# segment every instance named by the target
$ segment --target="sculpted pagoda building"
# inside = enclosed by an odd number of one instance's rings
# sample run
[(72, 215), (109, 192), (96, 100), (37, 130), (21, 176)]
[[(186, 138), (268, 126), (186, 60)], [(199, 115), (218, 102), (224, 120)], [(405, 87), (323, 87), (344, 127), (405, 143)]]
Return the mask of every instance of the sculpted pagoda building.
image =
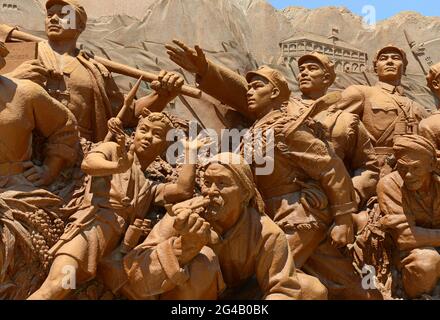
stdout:
[(281, 42), (280, 44), (282, 59), (284, 63), (292, 63), (292, 62), (305, 54), (315, 51), (328, 55), (335, 64), (336, 71), (340, 72), (355, 73), (359, 73), (366, 71), (367, 65), (368, 55), (364, 52), (348, 43), (338, 38), (338, 29), (333, 29), (332, 34), (328, 37), (310, 33), (302, 32)]

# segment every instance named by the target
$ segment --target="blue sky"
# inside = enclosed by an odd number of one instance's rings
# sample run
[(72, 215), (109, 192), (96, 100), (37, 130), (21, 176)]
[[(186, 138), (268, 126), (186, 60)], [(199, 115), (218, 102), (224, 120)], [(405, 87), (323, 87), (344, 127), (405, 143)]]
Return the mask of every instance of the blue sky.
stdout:
[(440, 16), (440, 0), (360, 0), (281, 0), (267, 0), (276, 8), (281, 9), (290, 6), (301, 6), (309, 8), (315, 8), (323, 6), (344, 6), (351, 10), (352, 12), (362, 16), (362, 8), (367, 5), (371, 5), (375, 7), (377, 20), (385, 19), (394, 15), (401, 11), (416, 11), (427, 16)]

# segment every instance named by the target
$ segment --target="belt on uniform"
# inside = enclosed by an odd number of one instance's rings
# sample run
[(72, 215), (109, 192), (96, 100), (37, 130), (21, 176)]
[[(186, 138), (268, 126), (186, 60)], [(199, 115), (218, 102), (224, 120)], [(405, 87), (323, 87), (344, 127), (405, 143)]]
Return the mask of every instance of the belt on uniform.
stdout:
[(0, 163), (0, 176), (6, 176), (19, 174), (24, 172), (23, 162), (7, 162), (5, 163)]
[(301, 190), (300, 186), (296, 184), (291, 184), (287, 185), (283, 185), (265, 189), (260, 189), (263, 196), (266, 199), (284, 195), (284, 194), (293, 193)]

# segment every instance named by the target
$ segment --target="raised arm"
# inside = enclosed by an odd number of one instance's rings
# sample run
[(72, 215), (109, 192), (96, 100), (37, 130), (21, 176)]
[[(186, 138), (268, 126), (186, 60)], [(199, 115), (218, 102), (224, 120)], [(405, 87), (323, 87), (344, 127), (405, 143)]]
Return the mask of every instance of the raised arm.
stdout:
[(164, 199), (166, 203), (175, 203), (183, 201), (188, 199), (192, 197), (194, 192), (196, 172), (197, 157), (197, 153), (199, 149), (203, 144), (203, 142), (197, 139), (192, 140), (184, 140), (184, 163), (179, 173), (178, 180), (174, 183), (170, 183), (165, 186), (164, 193)]
[(171, 60), (189, 72), (196, 74), (196, 80), (200, 89), (227, 105), (235, 109), (241, 113), (246, 117), (255, 120), (251, 113), (248, 110), (248, 106), (246, 96), (248, 89), (248, 85), (245, 78), (233, 71), (225, 67), (216, 64), (206, 59), (205, 55), (199, 46), (195, 46), (195, 50), (190, 48), (180, 41), (174, 40), (176, 46), (168, 45), (166, 47)]
[(177, 97), (184, 83), (183, 77), (177, 73), (169, 72), (162, 70), (158, 76), (158, 80), (151, 83), (151, 87), (154, 91), (150, 94), (137, 100), (135, 103), (135, 116), (138, 117), (142, 114), (145, 109), (147, 109), (151, 112), (161, 112), (166, 108), (167, 104)]

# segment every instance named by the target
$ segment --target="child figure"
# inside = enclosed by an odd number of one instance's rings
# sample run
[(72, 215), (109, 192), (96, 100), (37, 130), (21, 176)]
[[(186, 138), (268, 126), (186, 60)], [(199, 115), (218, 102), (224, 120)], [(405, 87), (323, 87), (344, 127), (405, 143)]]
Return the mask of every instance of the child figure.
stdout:
[(94, 278), (97, 272), (97, 266), (104, 256), (116, 249), (129, 225), (137, 218), (143, 218), (153, 203), (161, 205), (178, 202), (191, 198), (193, 194), (196, 170), (195, 166), (198, 146), (196, 140), (185, 143), (185, 162), (176, 183), (153, 183), (144, 176), (144, 171), (154, 160), (166, 150), (168, 144), (166, 138), (168, 131), (174, 127), (168, 117), (162, 113), (150, 113), (140, 119), (133, 141), (127, 153), (121, 120), (114, 118), (109, 121), (109, 129), (118, 142), (104, 142), (91, 151), (85, 158), (81, 169), (92, 177), (86, 191), (86, 195), (81, 209), (71, 217), (72, 221), (67, 227), (59, 243), (54, 246), (54, 260), (48, 276), (43, 285), (28, 299), (61, 299), (67, 296), (71, 290), (63, 282), (69, 269), (76, 270), (76, 284), (80, 285)]

